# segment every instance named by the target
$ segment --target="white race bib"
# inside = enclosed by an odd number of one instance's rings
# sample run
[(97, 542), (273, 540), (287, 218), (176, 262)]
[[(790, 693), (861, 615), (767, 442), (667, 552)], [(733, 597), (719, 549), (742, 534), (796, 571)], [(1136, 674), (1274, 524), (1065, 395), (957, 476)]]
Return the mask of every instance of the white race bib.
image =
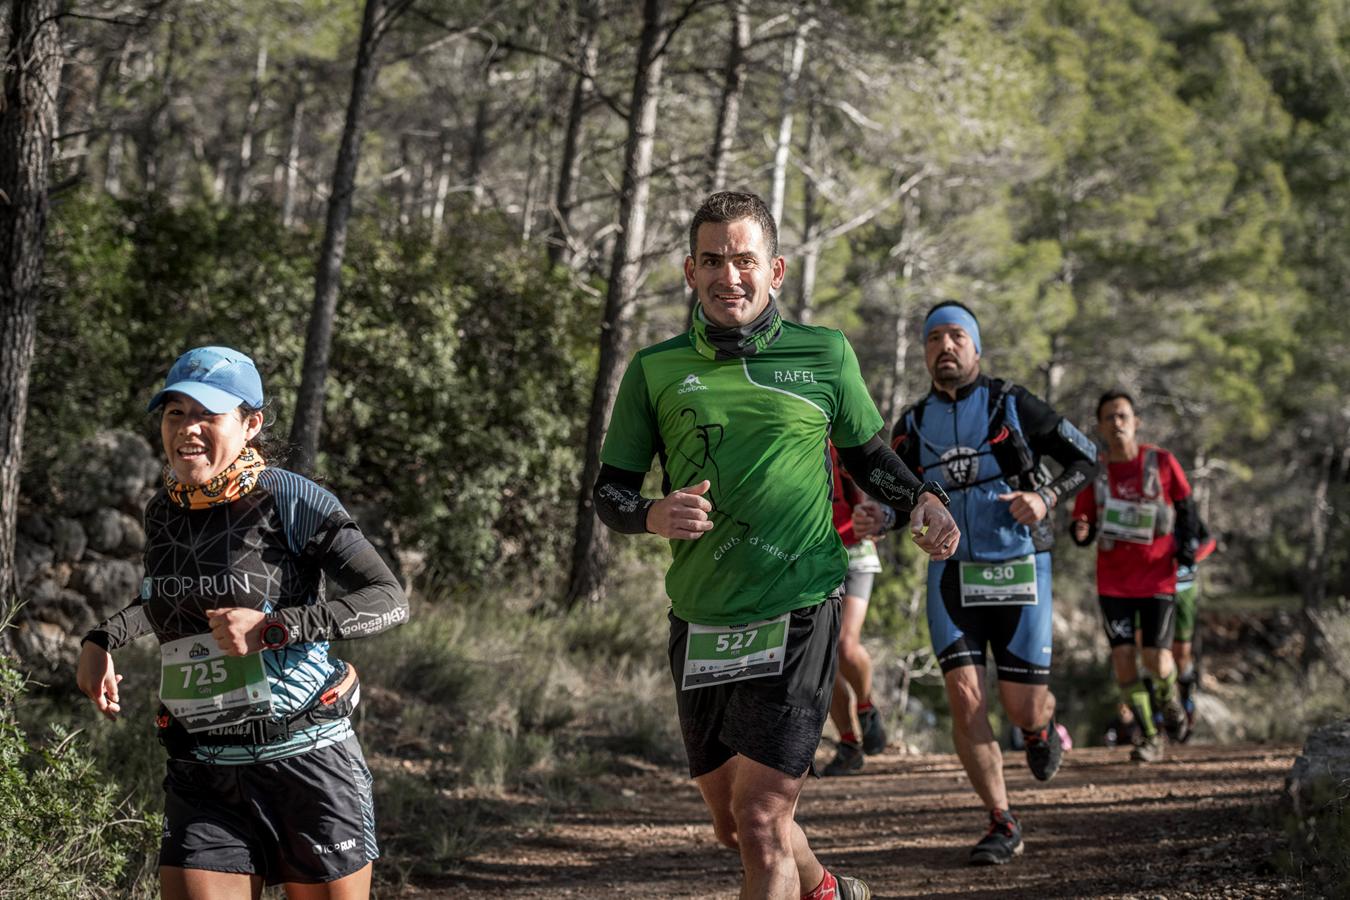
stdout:
[(160, 697), (165, 706), (187, 731), (196, 732), (273, 716), (272, 698), (261, 655), (226, 656), (210, 634), (183, 638), (161, 645), (161, 674)]
[(1138, 503), (1108, 497), (1103, 510), (1103, 520), (1101, 524), (1101, 533), (1108, 538), (1141, 544), (1151, 544), (1155, 538), (1155, 530), (1159, 507), (1154, 503)]
[(848, 572), (855, 574), (871, 574), (880, 573), (882, 569), (875, 543), (871, 540), (865, 540), (846, 547), (849, 558)]
[(961, 605), (965, 607), (988, 606), (1027, 606), (1036, 605), (1038, 601), (1038, 591), (1035, 555), (996, 562), (961, 562), (959, 571)]
[(708, 626), (689, 623), (688, 629), (682, 691), (759, 677), (781, 674), (784, 665), (790, 612), (776, 618), (749, 623), (744, 625)]

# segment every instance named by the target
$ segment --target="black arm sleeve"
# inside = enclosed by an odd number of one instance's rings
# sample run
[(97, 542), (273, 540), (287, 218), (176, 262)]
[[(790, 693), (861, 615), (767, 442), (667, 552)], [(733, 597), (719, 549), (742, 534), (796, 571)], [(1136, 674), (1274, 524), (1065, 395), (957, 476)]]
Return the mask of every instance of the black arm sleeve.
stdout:
[(1175, 517), (1174, 535), (1176, 547), (1175, 556), (1178, 563), (1184, 566), (1194, 566), (1196, 552), (1200, 543), (1197, 524), (1198, 518), (1193, 499), (1189, 496), (1174, 503)]
[(118, 649), (127, 645), (153, 630), (145, 613), (143, 601), (138, 598), (125, 608), (96, 626), (84, 636), (82, 643), (89, 642), (107, 651)]
[(309, 606), (288, 607), (278, 612), (290, 632), (292, 641), (314, 641), (356, 638), (370, 636), (406, 621), (409, 615), (409, 605), (403, 589), (376, 550), (353, 522), (349, 520), (338, 526), (320, 555), (322, 569), (344, 592), (340, 597), (325, 600)]
[(648, 532), (646, 525), (648, 511), (655, 501), (643, 497), (640, 492), (646, 473), (630, 471), (603, 463), (591, 495), (598, 517), (608, 527), (622, 533), (639, 534)]
[(1049, 494), (1053, 505), (1058, 505), (1060, 500), (1073, 497), (1096, 477), (1098, 467), (1096, 446), (1087, 436), (1038, 397), (1018, 386), (1014, 388), (1020, 418), (1031, 448), (1037, 455), (1054, 459), (1062, 468), (1061, 474), (1038, 490)]
[(850, 448), (836, 447), (840, 459), (858, 487), (875, 499), (893, 508), (899, 518), (907, 517), (914, 508), (920, 481), (878, 433), (865, 444)]

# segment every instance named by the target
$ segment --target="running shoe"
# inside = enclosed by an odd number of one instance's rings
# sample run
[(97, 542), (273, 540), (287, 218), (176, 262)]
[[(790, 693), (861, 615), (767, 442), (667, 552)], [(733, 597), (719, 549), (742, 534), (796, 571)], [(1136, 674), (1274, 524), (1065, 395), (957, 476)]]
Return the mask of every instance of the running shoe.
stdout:
[(1187, 712), (1181, 700), (1174, 695), (1163, 707), (1164, 726), (1170, 740), (1180, 743), (1185, 741), (1189, 735), (1190, 725)]
[(870, 900), (872, 893), (869, 886), (863, 881), (854, 877), (836, 875), (836, 891), (835, 896), (836, 900)]
[(1036, 732), (1023, 732), (1027, 764), (1034, 777), (1040, 781), (1049, 781), (1059, 769), (1062, 761), (1064, 746), (1063, 738), (1053, 716), (1046, 727)]
[(1186, 713), (1187, 723), (1186, 737), (1180, 740), (1184, 743), (1194, 734), (1196, 717), (1196, 710), (1195, 695), (1197, 687), (1197, 677), (1193, 670), (1190, 675), (1179, 677), (1177, 684), (1177, 690)]
[(1137, 721), (1132, 718), (1127, 722), (1118, 716), (1108, 727), (1105, 737), (1106, 746), (1123, 746), (1137, 744), (1141, 738), (1141, 731)]
[(1156, 733), (1146, 736), (1131, 750), (1130, 759), (1135, 762), (1154, 762), (1161, 761), (1164, 757), (1164, 746), (1161, 735)]
[(858, 715), (862, 733), (862, 745), (864, 753), (868, 755), (875, 755), (884, 752), (887, 746), (888, 736), (879, 710), (875, 706), (864, 711), (860, 711)]
[(859, 771), (864, 765), (864, 751), (860, 745), (840, 742), (835, 757), (821, 771), (821, 777), (829, 777), (853, 774)]
[(990, 826), (987, 834), (972, 849), (970, 859), (971, 865), (1002, 865), (1021, 855), (1024, 849), (1020, 824), (1010, 811), (994, 809), (990, 814)]

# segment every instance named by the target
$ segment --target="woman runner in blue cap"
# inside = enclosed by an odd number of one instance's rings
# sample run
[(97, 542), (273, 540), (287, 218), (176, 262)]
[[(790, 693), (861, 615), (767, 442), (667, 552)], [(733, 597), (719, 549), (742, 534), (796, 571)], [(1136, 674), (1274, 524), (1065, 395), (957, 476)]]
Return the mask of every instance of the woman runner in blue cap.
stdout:
[[(360, 696), (355, 668), (329, 655), (329, 640), (370, 636), (408, 619), (408, 602), (398, 582), (335, 496), (306, 478), (267, 464), (258, 448), (265, 402), (261, 379), (250, 357), (226, 347), (199, 347), (180, 356), (147, 409), (158, 412), (166, 466), (163, 485), (146, 506), (145, 578), (138, 599), (85, 635), (77, 672), (78, 686), (110, 720), (120, 713), (119, 681), (110, 652), (153, 632), (162, 650), (157, 735), (168, 751), (164, 829), (159, 861), (164, 898), (257, 898), (265, 885), (282, 884), (290, 898), (368, 898), (373, 861), (377, 856), (370, 776), (349, 717)], [(325, 575), (341, 588), (341, 598), (324, 597)]]

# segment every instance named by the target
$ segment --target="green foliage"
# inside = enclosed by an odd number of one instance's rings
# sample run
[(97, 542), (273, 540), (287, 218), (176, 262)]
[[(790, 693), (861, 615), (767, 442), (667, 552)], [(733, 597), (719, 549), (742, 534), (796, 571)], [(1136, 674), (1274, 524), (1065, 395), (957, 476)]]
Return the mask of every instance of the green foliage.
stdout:
[(924, 613), (927, 561), (901, 537), (906, 532), (900, 531), (895, 538), (878, 542), (879, 553), (883, 558), (883, 571), (876, 575), (864, 630), (870, 635), (881, 637), (897, 652), (901, 654), (930, 645)]
[(449, 865), (480, 849), (493, 818), (490, 804), (454, 802), (425, 772), (415, 773), (392, 769), (377, 772), (374, 785), (382, 858), (375, 871), (380, 880), (407, 882), (410, 878), (441, 875)]
[(54, 724), (42, 741), (34, 743), (16, 717), (16, 705), (26, 689), (23, 676), (0, 657), (0, 897), (43, 897), (76, 898), (124, 895), (136, 873), (128, 863), (143, 857), (158, 843), (159, 831), (158, 815), (141, 812), (138, 805), (120, 798), (120, 787), (108, 778), (79, 733)]
[(406, 233), (394, 242), (363, 231), (349, 250), (344, 275), (343, 326), (335, 337), (322, 466), (343, 500), (380, 507), (399, 543), (427, 551), (436, 573), (450, 583), (549, 568), (565, 557), (584, 420), (567, 411), (584, 409), (589, 390), (590, 341), (595, 310), (592, 300), (549, 269), (536, 249), (523, 247), (504, 220), (464, 213), (438, 246), (426, 234)]
[(40, 498), (46, 494), (45, 472), (81, 438), (110, 427), (138, 427), (158, 447), (158, 427), (143, 410), (173, 360), (187, 348), (205, 344), (235, 345), (256, 358), (270, 396), (292, 397), (296, 381), (288, 366), (302, 355), (314, 247), (310, 238), (282, 229), (272, 210), (259, 206), (234, 209), (201, 205), (173, 206), (154, 198), (124, 202), (82, 194), (68, 198), (53, 214), (49, 234), (48, 275), (50, 298), (40, 309), (38, 347), (30, 388), (31, 415), (25, 437), (26, 496)]
[[(642, 600), (631, 597), (631, 592), (621, 592), (609, 602), (580, 607), (562, 621), (563, 638), (570, 650), (598, 663), (619, 665), (631, 660), (642, 660), (657, 657), (665, 650), (667, 636), (664, 627), (655, 627), (647, 617), (632, 615), (632, 604)], [(650, 574), (657, 574), (654, 567)]]
[[(568, 412), (586, 407), (595, 306), (495, 215), (460, 211), (439, 243), (420, 230), (383, 234), (370, 222), (356, 222), (350, 238), (331, 362), (319, 473), (373, 534), (404, 550), (423, 553), (443, 583), (475, 583), (556, 568), (566, 551), (584, 419)], [(27, 496), (41, 499), (50, 467), (82, 437), (102, 428), (140, 422), (155, 447), (158, 429), (142, 410), (173, 359), (190, 346), (213, 343), (237, 346), (256, 358), (272, 403), (273, 430), (285, 435), (299, 378), (312, 293), (315, 237), (284, 228), (270, 206), (169, 205), (155, 199), (123, 202), (79, 196), (66, 201), (53, 220), (49, 264), (52, 299), (43, 309), (31, 397), (34, 410), (27, 436)]]

